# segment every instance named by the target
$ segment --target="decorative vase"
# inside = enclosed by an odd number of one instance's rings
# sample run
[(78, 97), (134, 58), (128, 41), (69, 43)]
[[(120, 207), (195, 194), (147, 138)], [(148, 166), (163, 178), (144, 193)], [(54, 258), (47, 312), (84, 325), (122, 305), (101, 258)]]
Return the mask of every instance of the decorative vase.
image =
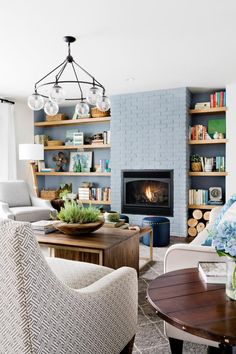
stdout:
[(229, 259), (227, 262), (227, 273), (226, 290), (226, 294), (230, 299), (235, 300), (236, 300), (236, 263), (233, 259)]
[(191, 165), (191, 170), (195, 172), (200, 172), (202, 168), (201, 167), (201, 162), (192, 162)]

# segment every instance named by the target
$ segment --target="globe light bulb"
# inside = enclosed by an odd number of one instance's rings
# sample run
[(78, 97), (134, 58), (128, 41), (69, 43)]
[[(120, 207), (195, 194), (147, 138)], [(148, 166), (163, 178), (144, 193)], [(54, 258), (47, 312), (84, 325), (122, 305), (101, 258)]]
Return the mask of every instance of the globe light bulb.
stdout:
[(84, 101), (82, 101), (78, 103), (75, 108), (76, 112), (79, 116), (88, 114), (89, 112), (89, 105)]
[(99, 110), (103, 112), (107, 111), (109, 110), (111, 106), (110, 99), (106, 96), (102, 95), (104, 96), (101, 96), (98, 100), (96, 105)]
[(98, 88), (94, 86), (92, 86), (89, 91), (90, 91), (88, 95), (86, 101), (87, 99), (87, 102), (91, 105), (96, 106), (98, 100), (101, 95)]
[(57, 114), (59, 110), (59, 108), (58, 104), (54, 101), (51, 101), (50, 99), (48, 100), (47, 101), (44, 106), (44, 110), (47, 115), (51, 115), (52, 116)]
[(37, 93), (35, 93), (31, 95), (28, 98), (28, 104), (29, 108), (35, 111), (42, 109), (44, 105), (44, 100), (42, 96)]
[(62, 87), (57, 84), (55, 84), (52, 89), (49, 95), (49, 96), (52, 102), (53, 101), (54, 101), (59, 104), (64, 102), (65, 101), (65, 97), (66, 95), (65, 91)]

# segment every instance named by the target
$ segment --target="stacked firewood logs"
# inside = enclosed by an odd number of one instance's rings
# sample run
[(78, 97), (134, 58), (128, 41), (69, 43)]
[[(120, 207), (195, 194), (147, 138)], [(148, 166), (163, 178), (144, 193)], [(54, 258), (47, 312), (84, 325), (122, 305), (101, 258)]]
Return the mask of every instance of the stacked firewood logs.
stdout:
[(206, 226), (209, 221), (210, 213), (210, 211), (202, 211), (199, 209), (194, 209), (192, 213), (192, 217), (189, 218), (187, 223), (188, 225), (188, 234), (190, 237), (194, 237), (198, 235)]

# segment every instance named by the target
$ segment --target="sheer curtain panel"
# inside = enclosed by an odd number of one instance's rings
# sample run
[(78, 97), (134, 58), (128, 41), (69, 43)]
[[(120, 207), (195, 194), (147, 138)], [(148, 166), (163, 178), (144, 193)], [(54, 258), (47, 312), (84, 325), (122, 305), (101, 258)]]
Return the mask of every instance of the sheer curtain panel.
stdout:
[(0, 180), (4, 179), (5, 180), (12, 180), (16, 179), (16, 148), (15, 133), (14, 110), (14, 105), (9, 103), (2, 102), (0, 105), (0, 150), (1, 154), (0, 171)]

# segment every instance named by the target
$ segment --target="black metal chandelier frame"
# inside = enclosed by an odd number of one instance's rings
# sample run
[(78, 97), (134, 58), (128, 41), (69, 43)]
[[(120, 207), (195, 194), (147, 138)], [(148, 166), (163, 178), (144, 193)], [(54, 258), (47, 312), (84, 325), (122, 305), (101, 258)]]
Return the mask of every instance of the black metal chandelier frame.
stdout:
[[(101, 88), (104, 96), (105, 96), (105, 89), (103, 85), (92, 75), (75, 61), (71, 54), (70, 44), (76, 41), (76, 38), (71, 36), (66, 36), (62, 39), (68, 44), (68, 54), (65, 60), (59, 65), (35, 83), (34, 90), (35, 88), (35, 94), (38, 94), (45, 98), (50, 98), (50, 96), (45, 95), (40, 92), (40, 88), (51, 85), (68, 84), (77, 84), (79, 88), (80, 92), (80, 98), (65, 98), (66, 101), (84, 101), (85, 99), (81, 85), (81, 84), (85, 84), (94, 87)], [(68, 64), (71, 64), (73, 72), (75, 76), (76, 80), (60, 80), (63, 73)], [(91, 81), (83, 81), (79, 80), (76, 70), (75, 65), (79, 68), (86, 74), (91, 78)], [(54, 72), (59, 69), (60, 68), (59, 72), (55, 75), (55, 81), (52, 81), (43, 83), (41, 82)]]

